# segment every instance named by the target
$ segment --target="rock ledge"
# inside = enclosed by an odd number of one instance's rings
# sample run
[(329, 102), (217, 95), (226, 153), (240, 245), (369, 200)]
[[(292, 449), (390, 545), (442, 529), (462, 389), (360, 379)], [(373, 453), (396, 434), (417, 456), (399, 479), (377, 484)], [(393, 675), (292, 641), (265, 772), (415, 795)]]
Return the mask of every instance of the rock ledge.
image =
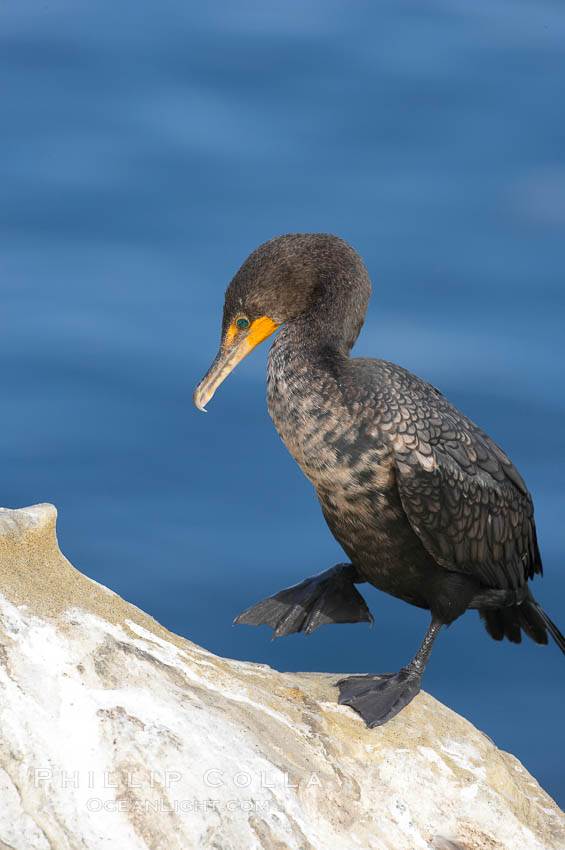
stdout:
[(0, 847), (21, 850), (112, 848), (119, 850), (188, 850), (192, 848), (276, 848), (317, 849), (388, 848), (396, 850), (564, 850), (565, 816), (515, 758), (501, 751), (472, 725), (424, 693), (386, 726), (369, 731), (352, 711), (336, 704), (335, 675), (280, 673), (264, 666), (221, 658), (167, 631), (149, 616), (74, 569), (58, 550), (55, 507), (45, 504), (18, 510), (0, 509), (0, 730)]

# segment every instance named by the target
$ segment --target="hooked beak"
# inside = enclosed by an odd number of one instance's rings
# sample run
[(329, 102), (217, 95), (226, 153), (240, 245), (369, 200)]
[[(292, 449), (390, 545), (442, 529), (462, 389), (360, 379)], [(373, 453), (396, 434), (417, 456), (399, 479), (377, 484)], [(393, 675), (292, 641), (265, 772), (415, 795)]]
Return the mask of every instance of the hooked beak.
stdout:
[(258, 345), (272, 334), (280, 326), (265, 315), (253, 321), (249, 328), (243, 331), (238, 329), (234, 320), (221, 344), (217, 355), (206, 374), (195, 389), (193, 398), (196, 406), (199, 410), (206, 412), (205, 405), (210, 401), (218, 387), (227, 377), (240, 361)]

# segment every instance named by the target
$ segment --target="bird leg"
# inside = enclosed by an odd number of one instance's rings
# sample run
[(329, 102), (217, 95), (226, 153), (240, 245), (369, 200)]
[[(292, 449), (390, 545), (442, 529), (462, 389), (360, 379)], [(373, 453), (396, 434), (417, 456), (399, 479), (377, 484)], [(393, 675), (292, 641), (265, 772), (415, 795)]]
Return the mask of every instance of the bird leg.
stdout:
[(280, 591), (276, 594), (261, 601), (243, 612), (234, 620), (234, 624), (269, 625), (274, 629), (271, 639), (296, 632), (303, 631), (308, 635), (321, 625), (331, 623), (368, 622), (373, 625), (373, 618), (363, 598), (354, 585), (361, 580), (352, 564), (339, 564), (300, 583)]
[(401, 711), (420, 691), (422, 678), (433, 644), (442, 626), (442, 622), (432, 616), (431, 624), (421, 645), (411, 662), (395, 674), (372, 674), (352, 676), (339, 680), (337, 684), (340, 690), (339, 703), (348, 705), (358, 712), (368, 727), (375, 727), (385, 723)]

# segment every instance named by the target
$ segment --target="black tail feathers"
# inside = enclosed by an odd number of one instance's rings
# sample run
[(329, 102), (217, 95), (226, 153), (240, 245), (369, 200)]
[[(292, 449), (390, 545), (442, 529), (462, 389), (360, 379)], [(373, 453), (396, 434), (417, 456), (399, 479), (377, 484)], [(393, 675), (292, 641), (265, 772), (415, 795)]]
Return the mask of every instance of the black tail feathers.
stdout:
[(486, 609), (480, 609), (480, 616), (484, 623), (487, 631), (492, 638), (499, 641), (505, 637), (512, 642), (521, 643), (521, 630), (537, 644), (548, 644), (548, 631), (561, 650), (565, 655), (565, 637), (533, 597), (530, 592), (522, 604), (504, 608)]
[(560, 649), (565, 655), (565, 637), (545, 612), (535, 601), (534, 604), (545, 626)]

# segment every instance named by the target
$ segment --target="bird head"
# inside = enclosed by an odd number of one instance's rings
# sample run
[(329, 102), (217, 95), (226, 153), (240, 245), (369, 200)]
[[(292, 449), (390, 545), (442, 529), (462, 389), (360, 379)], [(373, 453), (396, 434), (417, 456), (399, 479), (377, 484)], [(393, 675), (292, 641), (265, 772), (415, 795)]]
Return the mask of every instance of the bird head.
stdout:
[[(215, 359), (194, 392), (194, 402), (197, 408), (203, 411), (218, 387), (241, 360), (282, 325), (310, 309), (330, 280), (336, 285), (340, 280), (355, 276), (361, 266), (368, 283), (368, 277), (361, 259), (351, 246), (339, 238), (330, 234), (288, 234), (271, 239), (260, 246), (247, 258), (230, 283), (225, 294), (220, 346)], [(356, 339), (362, 319), (355, 334)]]

